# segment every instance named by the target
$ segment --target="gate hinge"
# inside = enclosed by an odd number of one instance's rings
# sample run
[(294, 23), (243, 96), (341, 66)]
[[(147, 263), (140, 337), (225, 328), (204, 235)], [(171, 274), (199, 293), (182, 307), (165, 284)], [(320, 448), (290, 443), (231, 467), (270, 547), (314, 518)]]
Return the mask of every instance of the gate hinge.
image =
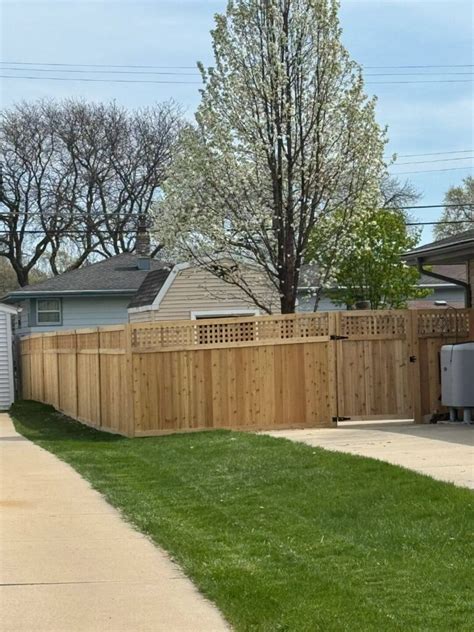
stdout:
[(409, 358), (410, 363), (415, 363), (417, 359), (415, 355), (411, 355)]
[(349, 338), (348, 336), (332, 334), (331, 336), (330, 334), (330, 340), (344, 340)]
[(344, 421), (348, 421), (352, 419), (349, 417), (339, 416), (336, 416), (332, 417), (332, 419), (333, 422)]

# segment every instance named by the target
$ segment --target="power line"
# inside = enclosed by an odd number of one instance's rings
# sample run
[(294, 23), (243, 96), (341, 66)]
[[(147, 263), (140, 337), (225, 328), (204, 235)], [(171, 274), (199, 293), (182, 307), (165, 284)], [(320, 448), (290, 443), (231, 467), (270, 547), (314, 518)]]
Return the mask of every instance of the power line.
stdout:
[(390, 175), (392, 175), (396, 176), (401, 175), (405, 175), (422, 173), (443, 172), (453, 171), (457, 170), (472, 169), (472, 167), (470, 166), (464, 166), (466, 167), (449, 168), (443, 169), (434, 169), (414, 171), (399, 172), (395, 172)]
[[(474, 224), (474, 220), (465, 219), (467, 220), (442, 220), (418, 222), (406, 222), (406, 226), (442, 225), (451, 225), (470, 224)], [(74, 231), (69, 231), (61, 232), (61, 237), (95, 236), (102, 236), (106, 237), (110, 234), (106, 232), (93, 232), (82, 230), (76, 230)], [(54, 236), (54, 231), (34, 230), (29, 229), (27, 230), (19, 231), (23, 234), (40, 235), (47, 235), (48, 232)], [(13, 231), (0, 230), (0, 234), (6, 235), (10, 235)], [(128, 229), (120, 232), (130, 234), (135, 232), (134, 230)]]
[(53, 63), (31, 62), (0, 61), (0, 65), (14, 65), (37, 66), (71, 67), (81, 67), (104, 68), (116, 68), (149, 69), (196, 69), (196, 64), (189, 66), (182, 66), (170, 65), (166, 66), (158, 65), (131, 65), (109, 64), (92, 64), (70, 63)]
[[(37, 68), (29, 67), (24, 70), (20, 67), (12, 67), (14, 64), (7, 66), (3, 63), (3, 70), (13, 71), (28, 72), (26, 71), (49, 73), (47, 72), (103, 74), (123, 74), (144, 75), (178, 74), (196, 76), (200, 76), (199, 72), (190, 73), (164, 72), (160, 71), (140, 70), (135, 69), (129, 70), (110, 70), (105, 68), (104, 70), (77, 68), (68, 67), (64, 69), (57, 68)], [(402, 73), (366, 73), (365, 76), (370, 77), (385, 76), (389, 77), (394, 76), (425, 76), (427, 77), (439, 75), (460, 76), (472, 76), (474, 72), (442, 72), (438, 73), (428, 72), (421, 72), (415, 73), (406, 72)], [(161, 70), (167, 69), (163, 66)], [(186, 67), (181, 67), (181, 69), (186, 69)], [(171, 66), (168, 70), (172, 70)], [(180, 67), (175, 68), (180, 69)]]
[(455, 220), (451, 221), (443, 221), (421, 222), (406, 222), (405, 226), (417, 226), (434, 225), (438, 225), (461, 224), (469, 224), (474, 223), (474, 220)]
[[(198, 72), (191, 73), (187, 72), (180, 72), (170, 71), (166, 72), (160, 71), (137, 71), (115, 70), (98, 70), (72, 69), (68, 69), (62, 70), (58, 69), (38, 68), (29, 68), (24, 70), (20, 68), (10, 67), (2, 67), (2, 71), (33, 72), (41, 72), (45, 73), (58, 72), (65, 73), (110, 74), (144, 75), (166, 75), (189, 76), (201, 76)], [(460, 73), (463, 74), (474, 74), (474, 73)]]
[(407, 69), (430, 68), (461, 68), (474, 67), (474, 64), (463, 64), (441, 65), (393, 65), (377, 66), (365, 65), (361, 64), (364, 68), (373, 69), (391, 69), (389, 68), (398, 69)]
[(46, 77), (23, 76), (13, 75), (0, 75), (0, 78), (13, 79), (42, 80), (40, 81), (65, 81), (88, 82), (111, 83), (158, 84), (197, 84), (202, 85), (202, 82), (198, 81), (177, 81), (155, 80), (143, 80), (121, 79), (98, 79), (86, 78)]
[(471, 153), (474, 152), (474, 148), (469, 150), (458, 150), (454, 151), (436, 152), (427, 153), (413, 154), (397, 155), (397, 157), (402, 158), (416, 157), (431, 156), (451, 154), (467, 153)]
[[(60, 77), (42, 77), (32, 76), (10, 75), (0, 75), (0, 78), (7, 79), (39, 80), (44, 81), (58, 81), (69, 82), (73, 81), (80, 82), (116, 83), (152, 84), (186, 84), (188, 85), (195, 84), (203, 85), (201, 81), (174, 81), (152, 80), (113, 79), (72, 78)], [(366, 82), (367, 85), (378, 85), (383, 84), (387, 85), (406, 84), (441, 83), (473, 83), (473, 80), (435, 80), (423, 81), (410, 81)]]
[(368, 85), (379, 85), (383, 84), (387, 85), (408, 84), (414, 84), (437, 83), (472, 83), (474, 80), (418, 80), (414, 81), (388, 81), (364, 82)]
[(426, 205), (421, 205), (409, 206), (397, 207), (404, 210), (411, 210), (415, 209), (419, 210), (421, 209), (444, 208), (458, 208), (461, 206), (465, 206), (474, 207), (474, 203), (467, 203), (462, 205), (456, 204), (448, 204)]
[(367, 77), (382, 76), (420, 76), (453, 75), (470, 75), (474, 74), (473, 72), (441, 72), (437, 73), (429, 72), (428, 73), (418, 72), (413, 73), (409, 72), (403, 72), (401, 73), (366, 73), (363, 75)]
[[(196, 69), (196, 64), (190, 66), (168, 65), (159, 65), (115, 64), (80, 63), (74, 62), (69, 63), (63, 62), (39, 62), (9, 61), (0, 61), (1, 65), (21, 65), (30, 66), (34, 65), (47, 66), (75, 67), (132, 68), (183, 69)], [(416, 65), (369, 65), (361, 64), (363, 68), (372, 69), (408, 69), (441, 68), (469, 68), (474, 67), (474, 64), (452, 64), (436, 65), (432, 64)]]
[(473, 160), (474, 156), (465, 156), (467, 157), (448, 158), (444, 158), (440, 159), (415, 161), (396, 163), (395, 162), (393, 166), (409, 165), (416, 164), (434, 163), (454, 161), (465, 160)]
[[(101, 213), (96, 216), (89, 217), (82, 215), (76, 215), (66, 216), (67, 221), (84, 221), (91, 220), (95, 222), (101, 221), (107, 218), (121, 219), (122, 221), (133, 222), (139, 219), (140, 213), (127, 213), (122, 216), (119, 212), (113, 213)], [(474, 207), (474, 201), (473, 203), (453, 204), (412, 205), (391, 207), (384, 207), (385, 210), (424, 210), (438, 208), (449, 208), (470, 207)], [(19, 211), (10, 214), (0, 213), (0, 221), (6, 221), (10, 217), (42, 217), (47, 221), (47, 216), (38, 211), (33, 211), (26, 213), (23, 211)]]

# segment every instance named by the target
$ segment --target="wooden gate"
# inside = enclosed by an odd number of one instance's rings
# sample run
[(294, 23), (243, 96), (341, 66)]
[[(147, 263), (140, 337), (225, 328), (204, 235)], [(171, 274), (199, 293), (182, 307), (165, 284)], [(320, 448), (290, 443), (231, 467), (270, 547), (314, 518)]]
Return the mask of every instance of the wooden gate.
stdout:
[(412, 320), (411, 313), (407, 311), (386, 311), (370, 312), (350, 311), (338, 313), (335, 339), (337, 363), (337, 396), (338, 420), (403, 419), (410, 419), (414, 418), (413, 391), (411, 376), (416, 359), (412, 347)]

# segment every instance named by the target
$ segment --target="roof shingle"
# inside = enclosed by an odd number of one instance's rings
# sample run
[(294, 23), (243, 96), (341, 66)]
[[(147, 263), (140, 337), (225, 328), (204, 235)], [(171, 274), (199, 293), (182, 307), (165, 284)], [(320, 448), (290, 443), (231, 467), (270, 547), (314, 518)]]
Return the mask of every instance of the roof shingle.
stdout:
[[(99, 262), (84, 266), (76, 270), (69, 271), (37, 284), (29, 285), (9, 293), (9, 297), (14, 298), (17, 293), (65, 292), (98, 291), (122, 291), (126, 293), (135, 291), (141, 286), (149, 271), (138, 269), (138, 256), (133, 253), (122, 253)], [(170, 268), (165, 262), (153, 258), (150, 263), (151, 271)]]

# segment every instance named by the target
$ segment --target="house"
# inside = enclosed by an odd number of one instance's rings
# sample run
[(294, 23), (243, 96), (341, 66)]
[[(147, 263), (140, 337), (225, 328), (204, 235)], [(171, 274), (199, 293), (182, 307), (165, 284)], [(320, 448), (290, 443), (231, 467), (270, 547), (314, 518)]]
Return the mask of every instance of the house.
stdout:
[[(189, 263), (170, 265), (158, 259), (153, 259), (132, 253), (123, 253), (107, 259), (10, 292), (3, 300), (19, 308), (15, 325), (16, 333), (23, 335), (29, 333), (147, 321), (242, 316), (263, 313), (244, 292), (220, 279), (208, 271)], [(432, 289), (432, 295), (421, 301), (410, 301), (410, 307), (421, 308), (432, 307), (435, 300), (444, 300), (454, 306), (462, 306), (465, 280), (465, 265), (433, 266), (429, 274), (438, 273), (436, 278), (423, 274), (419, 282), (422, 286)], [(299, 290), (297, 311), (314, 311), (314, 287), (302, 284)], [(259, 272), (248, 265), (247, 278), (253, 279), (252, 288), (260, 286), (268, 304), (268, 289), (263, 283)], [(318, 311), (333, 311), (342, 309), (323, 294)], [(274, 295), (271, 300), (273, 313), (279, 311), (278, 296)]]
[[(422, 274), (447, 284), (455, 284), (464, 291), (464, 307), (472, 307), (472, 299), (474, 291), (474, 228), (455, 235), (423, 245), (404, 254), (403, 258), (409, 265), (416, 265)], [(454, 272), (460, 265), (464, 270), (464, 278), (458, 278)], [(439, 272), (438, 266), (443, 265), (443, 273)]]
[(21, 308), (16, 325), (16, 333), (20, 334), (86, 327), (125, 323), (128, 319), (128, 305), (149, 272), (164, 267), (164, 263), (158, 260), (149, 260), (145, 263), (138, 255), (131, 253), (123, 253), (105, 260), (70, 271), (36, 284), (24, 286), (7, 294), (4, 300)]
[[(407, 301), (410, 309), (428, 309), (433, 307), (435, 301), (443, 300), (455, 307), (464, 307), (464, 286), (458, 284), (467, 280), (466, 266), (462, 264), (456, 265), (434, 265), (430, 268), (430, 272), (435, 273), (435, 277), (426, 273), (422, 273), (418, 282), (419, 287), (430, 290), (430, 294), (426, 298)], [(305, 276), (298, 292), (298, 311), (314, 311), (314, 293), (318, 288), (304, 282)], [(335, 304), (323, 291), (317, 311), (338, 311), (345, 308)]]
[[(254, 314), (261, 312), (242, 291), (204, 270), (190, 264), (170, 265), (163, 261), (131, 253), (123, 253), (102, 261), (69, 271), (37, 284), (26, 286), (10, 292), (3, 300), (20, 308), (16, 324), (16, 333), (22, 335), (31, 333), (126, 323), (148, 320), (166, 320)], [(257, 273), (249, 268), (249, 277), (255, 275), (255, 284), (259, 282)]]
[[(202, 267), (188, 263), (175, 264), (170, 270), (155, 270), (148, 275), (129, 304), (129, 322), (227, 317), (235, 317), (263, 313), (251, 298), (239, 288), (224, 281), (214, 274)], [(277, 293), (271, 290), (259, 270), (250, 265), (246, 265), (246, 282), (252, 289), (252, 293), (261, 299), (262, 304), (271, 306), (273, 312), (279, 312), (279, 303)]]
[(14, 376), (12, 350), (12, 318), (16, 313), (16, 309), (6, 304), (0, 303), (0, 410), (5, 410), (9, 408), (14, 400)]

